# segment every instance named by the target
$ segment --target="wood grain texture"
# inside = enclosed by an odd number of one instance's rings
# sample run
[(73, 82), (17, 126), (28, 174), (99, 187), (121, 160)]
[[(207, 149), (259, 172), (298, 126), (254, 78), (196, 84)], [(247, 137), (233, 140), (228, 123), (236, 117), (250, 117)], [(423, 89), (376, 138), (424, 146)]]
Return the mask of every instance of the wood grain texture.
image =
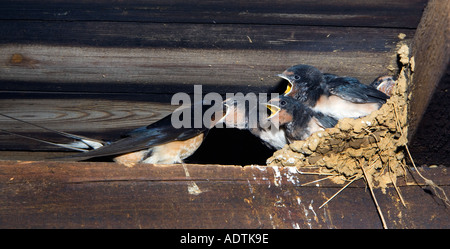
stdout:
[(448, 65), (446, 72), (435, 90), (428, 106), (409, 144), (409, 148), (417, 165), (423, 165), (440, 164), (450, 166), (450, 148), (449, 144), (450, 138), (450, 122), (442, 122), (442, 120), (450, 120), (450, 99), (447, 97), (450, 90), (450, 65)]
[[(264, 93), (282, 81), (274, 75), (295, 64), (303, 63), (316, 66), (325, 72), (356, 77), (365, 83), (369, 83), (380, 75), (389, 73), (388, 66), (395, 62), (394, 53), (365, 51), (342, 53), (325, 52), (258, 50), (215, 50), (193, 49), (156, 49), (152, 48), (140, 49), (132, 49), (77, 47), (66, 47), (35, 45), (0, 45), (0, 74), (0, 90), (41, 91), (55, 91), (145, 93), (175, 93), (179, 91), (188, 92), (194, 91), (192, 85), (199, 84), (203, 85), (205, 91), (215, 91), (223, 94), (230, 90), (246, 92), (258, 89)], [(17, 57), (22, 59), (13, 59)]]
[(156, 48), (233, 49), (264, 50), (296, 50), (326, 52), (341, 51), (345, 52), (365, 50), (375, 52), (389, 52), (398, 40), (398, 34), (403, 33), (411, 39), (415, 30), (400, 28), (382, 28), (319, 26), (267, 25), (251, 24), (247, 25), (237, 24), (222, 24), (218, 25), (183, 23), (147, 23), (125, 22), (46, 22), (31, 20), (2, 20), (0, 24), (1, 43), (66, 45), (71, 46), (79, 46), (143, 48), (151, 47)]
[[(189, 178), (181, 165), (158, 166), (154, 165), (139, 165), (133, 168), (128, 168), (111, 163), (88, 163), (24, 162), (0, 161), (0, 197), (2, 204), (0, 211), (0, 227), (5, 228), (380, 228), (381, 224), (371, 197), (361, 181), (355, 183), (321, 209), (317, 208), (341, 187), (325, 181), (316, 186), (299, 186), (318, 177), (300, 174), (292, 168), (255, 166), (242, 167), (213, 165), (187, 165)], [(378, 201), (390, 228), (448, 228), (449, 220), (448, 211), (437, 198), (427, 193), (420, 186), (412, 186), (399, 182), (400, 189), (407, 203), (407, 208), (402, 206), (393, 188), (388, 188), (386, 195), (376, 190)], [(448, 191), (448, 177), (444, 168), (426, 169), (422, 174), (433, 179), (438, 184)], [(193, 195), (188, 188), (193, 181), (201, 192)]]
[[(88, 99), (78, 98), (62, 99), (0, 99), (0, 112), (7, 115), (51, 129), (82, 135), (98, 139), (113, 140), (120, 138), (120, 135), (139, 127), (148, 125), (170, 114), (177, 106), (173, 106), (169, 104), (147, 101), (149, 102), (126, 100)], [(0, 117), (0, 128), (13, 132), (58, 142), (71, 141), (51, 132), (36, 127), (3, 117)], [(0, 133), (0, 148), (4, 150), (38, 150), (57, 149), (57, 147), (43, 144), (3, 133)]]
[(450, 10), (450, 1), (432, 0), (428, 4), (421, 21), (417, 29), (412, 50), (412, 54), (415, 62), (413, 84), (411, 88), (411, 99), (409, 109), (409, 139), (413, 136), (436, 88), (436, 87), (444, 75), (448, 66), (450, 66), (450, 18), (449, 14)]
[(91, 0), (75, 1), (46, 0), (37, 2), (28, 0), (9, 0), (3, 1), (0, 11), (1, 18), (7, 20), (21, 20), (28, 19), (48, 21), (111, 21), (134, 22), (205, 23), (213, 24), (228, 23), (237, 24), (241, 23), (254, 24), (277, 24), (327, 26), (355, 26), (378, 27), (402, 27), (415, 28), (420, 19), (421, 13), (427, 1), (423, 0), (402, 0), (396, 1), (380, 0), (368, 2), (363, 0), (353, 1), (329, 1), (325, 0), (315, 1), (296, 1), (292, 0), (274, 1), (263, 0), (244, 2), (235, 0), (231, 1), (147, 1), (143, 0), (121, 1), (95, 1)]
[[(169, 104), (158, 103), (149, 101), (145, 102), (97, 100), (91, 99), (73, 99), (71, 102), (63, 99), (45, 99), (41, 100), (20, 100), (10, 101), (0, 100), (0, 112), (4, 114), (53, 129), (61, 129), (69, 131), (98, 131), (112, 129), (116, 129), (121, 126), (124, 129), (135, 126), (150, 124), (170, 114), (177, 106), (173, 106)], [(2, 117), (2, 128), (6, 129), (20, 125), (17, 121)], [(36, 131), (37, 129), (23, 123), (23, 126), (28, 126), (28, 131)], [(21, 131), (19, 127), (16, 131)]]

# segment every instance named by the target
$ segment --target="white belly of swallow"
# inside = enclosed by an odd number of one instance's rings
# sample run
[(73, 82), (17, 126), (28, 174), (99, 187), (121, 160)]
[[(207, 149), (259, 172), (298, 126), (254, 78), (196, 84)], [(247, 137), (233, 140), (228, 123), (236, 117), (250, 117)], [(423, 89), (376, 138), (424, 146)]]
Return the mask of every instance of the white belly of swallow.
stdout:
[(369, 114), (374, 111), (379, 109), (378, 103), (354, 103), (340, 98), (336, 96), (321, 96), (317, 102), (316, 106), (313, 108), (314, 110), (333, 117), (337, 119), (348, 118), (358, 118)]

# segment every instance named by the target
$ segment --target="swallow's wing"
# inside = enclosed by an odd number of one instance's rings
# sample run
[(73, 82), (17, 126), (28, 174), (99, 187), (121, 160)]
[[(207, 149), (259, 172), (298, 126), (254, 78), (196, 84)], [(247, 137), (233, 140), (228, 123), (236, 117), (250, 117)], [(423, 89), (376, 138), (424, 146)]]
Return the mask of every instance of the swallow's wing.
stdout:
[[(192, 108), (190, 113), (195, 112), (195, 108), (203, 107), (201, 114), (206, 116), (206, 112), (211, 110), (215, 111), (210, 124), (202, 122), (201, 126), (197, 128), (195, 126), (195, 118), (191, 116), (189, 120), (190, 127), (186, 127), (174, 128), (172, 121), (172, 115), (176, 113), (180, 114), (176, 111), (160, 120), (148, 126), (142, 127), (134, 130), (125, 135), (122, 139), (104, 146), (100, 148), (69, 157), (71, 159), (83, 160), (95, 157), (101, 157), (122, 154), (146, 149), (169, 142), (186, 140), (194, 137), (202, 133), (206, 135), (210, 128), (217, 122), (219, 122), (227, 112), (225, 107), (222, 103), (214, 106), (206, 105), (202, 101), (185, 108)], [(182, 112), (184, 109), (177, 109)]]
[(334, 79), (340, 77), (334, 74), (327, 73), (323, 73), (323, 76), (326, 82), (328, 82)]
[(314, 117), (318, 120), (320, 124), (318, 124), (324, 128), (324, 129), (329, 128), (330, 128), (334, 127), (337, 123), (338, 121), (334, 118), (324, 114), (317, 112), (315, 112), (314, 115)]
[(365, 85), (361, 83), (356, 79), (351, 77), (336, 77), (327, 82), (327, 86), (330, 92), (331, 93), (342, 98), (342, 99), (356, 103), (377, 103), (384, 104), (389, 97), (387, 95), (373, 87)]
[(169, 142), (189, 139), (195, 136), (210, 130), (204, 127), (200, 128), (174, 128), (171, 122), (171, 115), (170, 115), (148, 126), (136, 129), (129, 133), (123, 138), (117, 141), (104, 146), (98, 149), (63, 158), (66, 159), (70, 159), (83, 160), (95, 157), (99, 157), (115, 155), (127, 153), (146, 149)]

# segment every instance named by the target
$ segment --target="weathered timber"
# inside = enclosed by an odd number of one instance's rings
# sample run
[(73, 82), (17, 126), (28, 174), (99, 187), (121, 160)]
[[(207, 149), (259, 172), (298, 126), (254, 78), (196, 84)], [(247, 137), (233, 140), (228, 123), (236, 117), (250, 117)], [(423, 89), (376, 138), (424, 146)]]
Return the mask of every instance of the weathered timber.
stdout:
[[(127, 100), (89, 99), (77, 98), (67, 99), (61, 98), (59, 99), (0, 99), (0, 113), (4, 114), (51, 129), (82, 135), (98, 139), (113, 140), (120, 138), (120, 135), (139, 127), (149, 125), (170, 114), (177, 106), (173, 106), (169, 104), (147, 101), (133, 101), (131, 98)], [(70, 142), (70, 139), (61, 139), (63, 137), (44, 129), (39, 128), (4, 117), (0, 117), (0, 127), (5, 130), (57, 142)], [(57, 147), (36, 142), (6, 134), (0, 132), (0, 148), (11, 150), (34, 150), (57, 149)]]
[[(318, 178), (318, 176), (302, 175), (293, 168), (254, 166), (186, 165), (187, 174), (182, 165), (159, 166), (155, 165), (139, 165), (133, 168), (128, 168), (112, 163), (77, 163), (0, 161), (0, 227), (5, 228), (381, 228), (381, 223), (372, 199), (361, 180), (351, 185), (320, 210), (320, 205), (343, 186), (326, 181), (311, 185), (301, 186), (302, 184)], [(375, 190), (375, 194), (386, 219), (388, 228), (449, 228), (450, 216), (442, 201), (415, 183), (412, 177), (408, 175), (407, 183), (402, 179), (397, 183), (407, 206), (403, 207), (395, 190), (391, 186), (384, 195), (380, 190)], [(423, 175), (432, 179), (445, 190), (449, 191), (447, 170), (443, 168), (421, 169)], [(414, 177), (420, 185), (421, 179), (414, 172)]]
[(413, 83), (411, 87), (411, 100), (409, 104), (409, 131), (408, 135), (410, 139), (413, 136), (426, 109), (437, 85), (442, 78), (450, 62), (450, 15), (450, 1), (431, 0), (428, 4), (413, 40), (412, 53), (415, 62)]
[[(120, 128), (125, 130), (134, 127), (146, 125), (150, 124), (170, 114), (177, 106), (173, 105), (149, 101), (115, 100), (93, 99), (15, 99), (14, 101), (2, 99), (0, 101), (0, 113), (1, 113), (52, 129), (60, 130), (64, 130), (68, 132), (95, 132), (113, 130)], [(30, 132), (46, 131), (26, 124), (22, 124), (15, 120), (9, 119), (5, 117), (0, 117), (2, 129), (14, 129), (15, 132), (21, 132), (25, 131)]]
[(217, 24), (230, 23), (237, 24), (241, 23), (254, 24), (277, 24), (327, 26), (397, 27), (416, 28), (419, 18), (427, 0), (403, 0), (395, 1), (383, 0), (367, 2), (363, 0), (345, 1), (330, 1), (326, 0), (314, 1), (297, 1), (293, 0), (273, 1), (233, 1), (144, 1), (140, 0), (124, 1), (89, 0), (81, 1), (66, 1), (44, 0), (39, 2), (27, 0), (9, 0), (1, 2), (0, 11), (0, 19), (7, 20), (73, 21), (154, 22), (177, 23), (200, 23)]
[(443, 122), (443, 120), (450, 120), (450, 99), (447, 97), (450, 90), (450, 63), (446, 70), (447, 71), (435, 90), (428, 106), (409, 144), (409, 148), (417, 165), (424, 165), (440, 164), (450, 166), (450, 146), (448, 146), (450, 141), (450, 122)]
[(219, 25), (180, 23), (152, 23), (118, 22), (45, 22), (33, 20), (29, 21), (0, 21), (0, 28), (1, 44), (45, 44), (59, 46), (79, 46), (143, 48), (151, 47), (157, 48), (237, 49), (260, 50), (299, 50), (325, 52), (342, 51), (346, 52), (353, 51), (390, 52), (398, 40), (398, 33), (404, 33), (408, 39), (414, 35), (414, 30), (401, 28), (383, 28), (300, 26), (283, 25), (279, 26), (267, 25), (259, 25), (223, 24)]
[(152, 48), (140, 49), (132, 49), (77, 47), (65, 47), (34, 45), (0, 45), (0, 61), (5, 62), (0, 65), (0, 90), (41, 91), (53, 91), (145, 93), (175, 93), (179, 91), (191, 93), (193, 89), (192, 85), (199, 84), (203, 85), (205, 91), (213, 91), (225, 94), (229, 90), (246, 92), (257, 89), (264, 93), (281, 81), (275, 74), (294, 64), (303, 63), (315, 65), (325, 72), (334, 73), (356, 77), (365, 83), (369, 83), (378, 76), (391, 73), (388, 68), (395, 60), (394, 53), (364, 51), (335, 53), (329, 52), (287, 51), (265, 50), (225, 50), (181, 49), (156, 49)]

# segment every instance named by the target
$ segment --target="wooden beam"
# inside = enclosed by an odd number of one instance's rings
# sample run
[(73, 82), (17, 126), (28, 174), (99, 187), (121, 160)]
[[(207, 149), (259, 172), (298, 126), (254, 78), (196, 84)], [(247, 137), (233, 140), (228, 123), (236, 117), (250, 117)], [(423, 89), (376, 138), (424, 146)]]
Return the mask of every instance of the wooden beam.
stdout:
[(303, 1), (287, 0), (274, 2), (267, 0), (252, 2), (244, 2), (236, 0), (228, 1), (184, 1), (180, 0), (170, 1), (143, 1), (139, 0), (119, 1), (96, 0), (72, 1), (43, 0), (38, 2), (27, 0), (10, 0), (1, 2), (0, 15), (3, 20), (24, 20), (29, 19), (47, 21), (102, 21), (188, 23), (206, 23), (211, 24), (230, 23), (237, 24), (241, 23), (254, 24), (276, 24), (327, 26), (397, 27), (415, 28), (419, 21), (421, 12), (427, 0), (400, 0), (396, 1), (382, 0), (368, 2), (363, 0), (345, 1), (329, 1), (325, 0), (313, 1)]
[[(47, 97), (46, 99), (0, 99), (0, 113), (51, 129), (82, 135), (93, 138), (112, 141), (119, 139), (120, 135), (139, 127), (151, 124), (170, 114), (177, 106), (165, 103), (153, 102), (150, 95), (145, 102), (142, 96), (131, 95), (127, 100), (94, 98), (94, 96), (87, 94), (72, 98), (66, 94), (59, 94), (58, 98)], [(0, 116), (0, 127), (5, 130), (55, 142), (71, 142), (71, 139), (67, 139), (53, 132), (26, 124), (4, 117)], [(55, 146), (48, 145), (0, 132), (0, 150), (56, 150), (61, 149)], [(82, 96), (89, 98), (83, 100)], [(50, 93), (45, 96), (52, 96)]]
[(1, 44), (45, 44), (59, 46), (92, 46), (96, 47), (157, 48), (216, 49), (279, 50), (294, 50), (328, 52), (346, 52), (366, 50), (373, 52), (390, 52), (398, 40), (399, 33), (404, 33), (410, 40), (414, 34), (414, 30), (402, 28), (337, 27), (277, 25), (235, 24), (222, 24), (218, 25), (182, 23), (153, 23), (89, 21), (85, 22), (59, 22), (27, 20), (1, 20), (0, 25)]
[(443, 0), (431, 0), (428, 4), (415, 34), (412, 48), (412, 52), (415, 62), (413, 82), (411, 89), (411, 100), (409, 104), (409, 140), (413, 136), (426, 109), (437, 85), (443, 76), (449, 64), (450, 56), (450, 15), (450, 2)]
[[(189, 178), (182, 165), (159, 166), (155, 165), (139, 165), (133, 168), (128, 168), (112, 163), (77, 163), (0, 161), (0, 228), (7, 228), (381, 228), (381, 224), (370, 194), (366, 189), (362, 181), (356, 182), (321, 209), (317, 208), (343, 186), (326, 181), (306, 186), (300, 185), (319, 177), (299, 174), (294, 168), (255, 166), (185, 165), (189, 174)], [(410, 175), (406, 183), (402, 180), (397, 183), (408, 207), (403, 207), (395, 190), (391, 186), (384, 195), (380, 190), (374, 191), (389, 228), (449, 228), (450, 220), (446, 208), (440, 200), (417, 185), (409, 185), (414, 182)], [(448, 174), (445, 168), (421, 169), (422, 173), (449, 192)], [(421, 184), (420, 178), (415, 179)]]
[[(125, 130), (135, 127), (147, 125), (157, 121), (170, 114), (177, 106), (166, 103), (153, 102), (150, 98), (148, 101), (117, 100), (99, 99), (67, 99), (61, 98), (59, 99), (15, 99), (14, 101), (2, 99), (0, 101), (0, 113), (4, 114), (39, 125), (52, 129), (60, 130), (64, 130), (68, 132), (104, 132), (108, 133), (108, 130)], [(4, 117), (0, 117), (0, 122), (2, 129), (13, 129), (14, 132), (47, 132), (47, 131)]]
[(450, 140), (450, 122), (442, 122), (442, 120), (450, 120), (450, 99), (448, 98), (448, 94), (450, 86), (450, 63), (447, 68), (447, 71), (434, 91), (435, 91), (415, 133), (409, 143), (409, 148), (417, 165), (424, 165), (440, 164), (449, 166), (450, 146), (447, 145)]
[(0, 60), (4, 62), (0, 67), (0, 90), (39, 91), (103, 92), (116, 93), (175, 93), (180, 91), (192, 93), (194, 84), (202, 84), (205, 91), (213, 91), (221, 93), (241, 91), (246, 92), (252, 91), (266, 92), (282, 81), (273, 75), (295, 64), (304, 63), (316, 66), (325, 72), (356, 77), (367, 84), (380, 75), (390, 73), (389, 66), (395, 61), (392, 52), (374, 52), (367, 50), (348, 52), (323, 52), (295, 50), (282, 51), (276, 50), (219, 50), (197, 49), (112, 48), (74, 47), (34, 45), (0, 45)]

